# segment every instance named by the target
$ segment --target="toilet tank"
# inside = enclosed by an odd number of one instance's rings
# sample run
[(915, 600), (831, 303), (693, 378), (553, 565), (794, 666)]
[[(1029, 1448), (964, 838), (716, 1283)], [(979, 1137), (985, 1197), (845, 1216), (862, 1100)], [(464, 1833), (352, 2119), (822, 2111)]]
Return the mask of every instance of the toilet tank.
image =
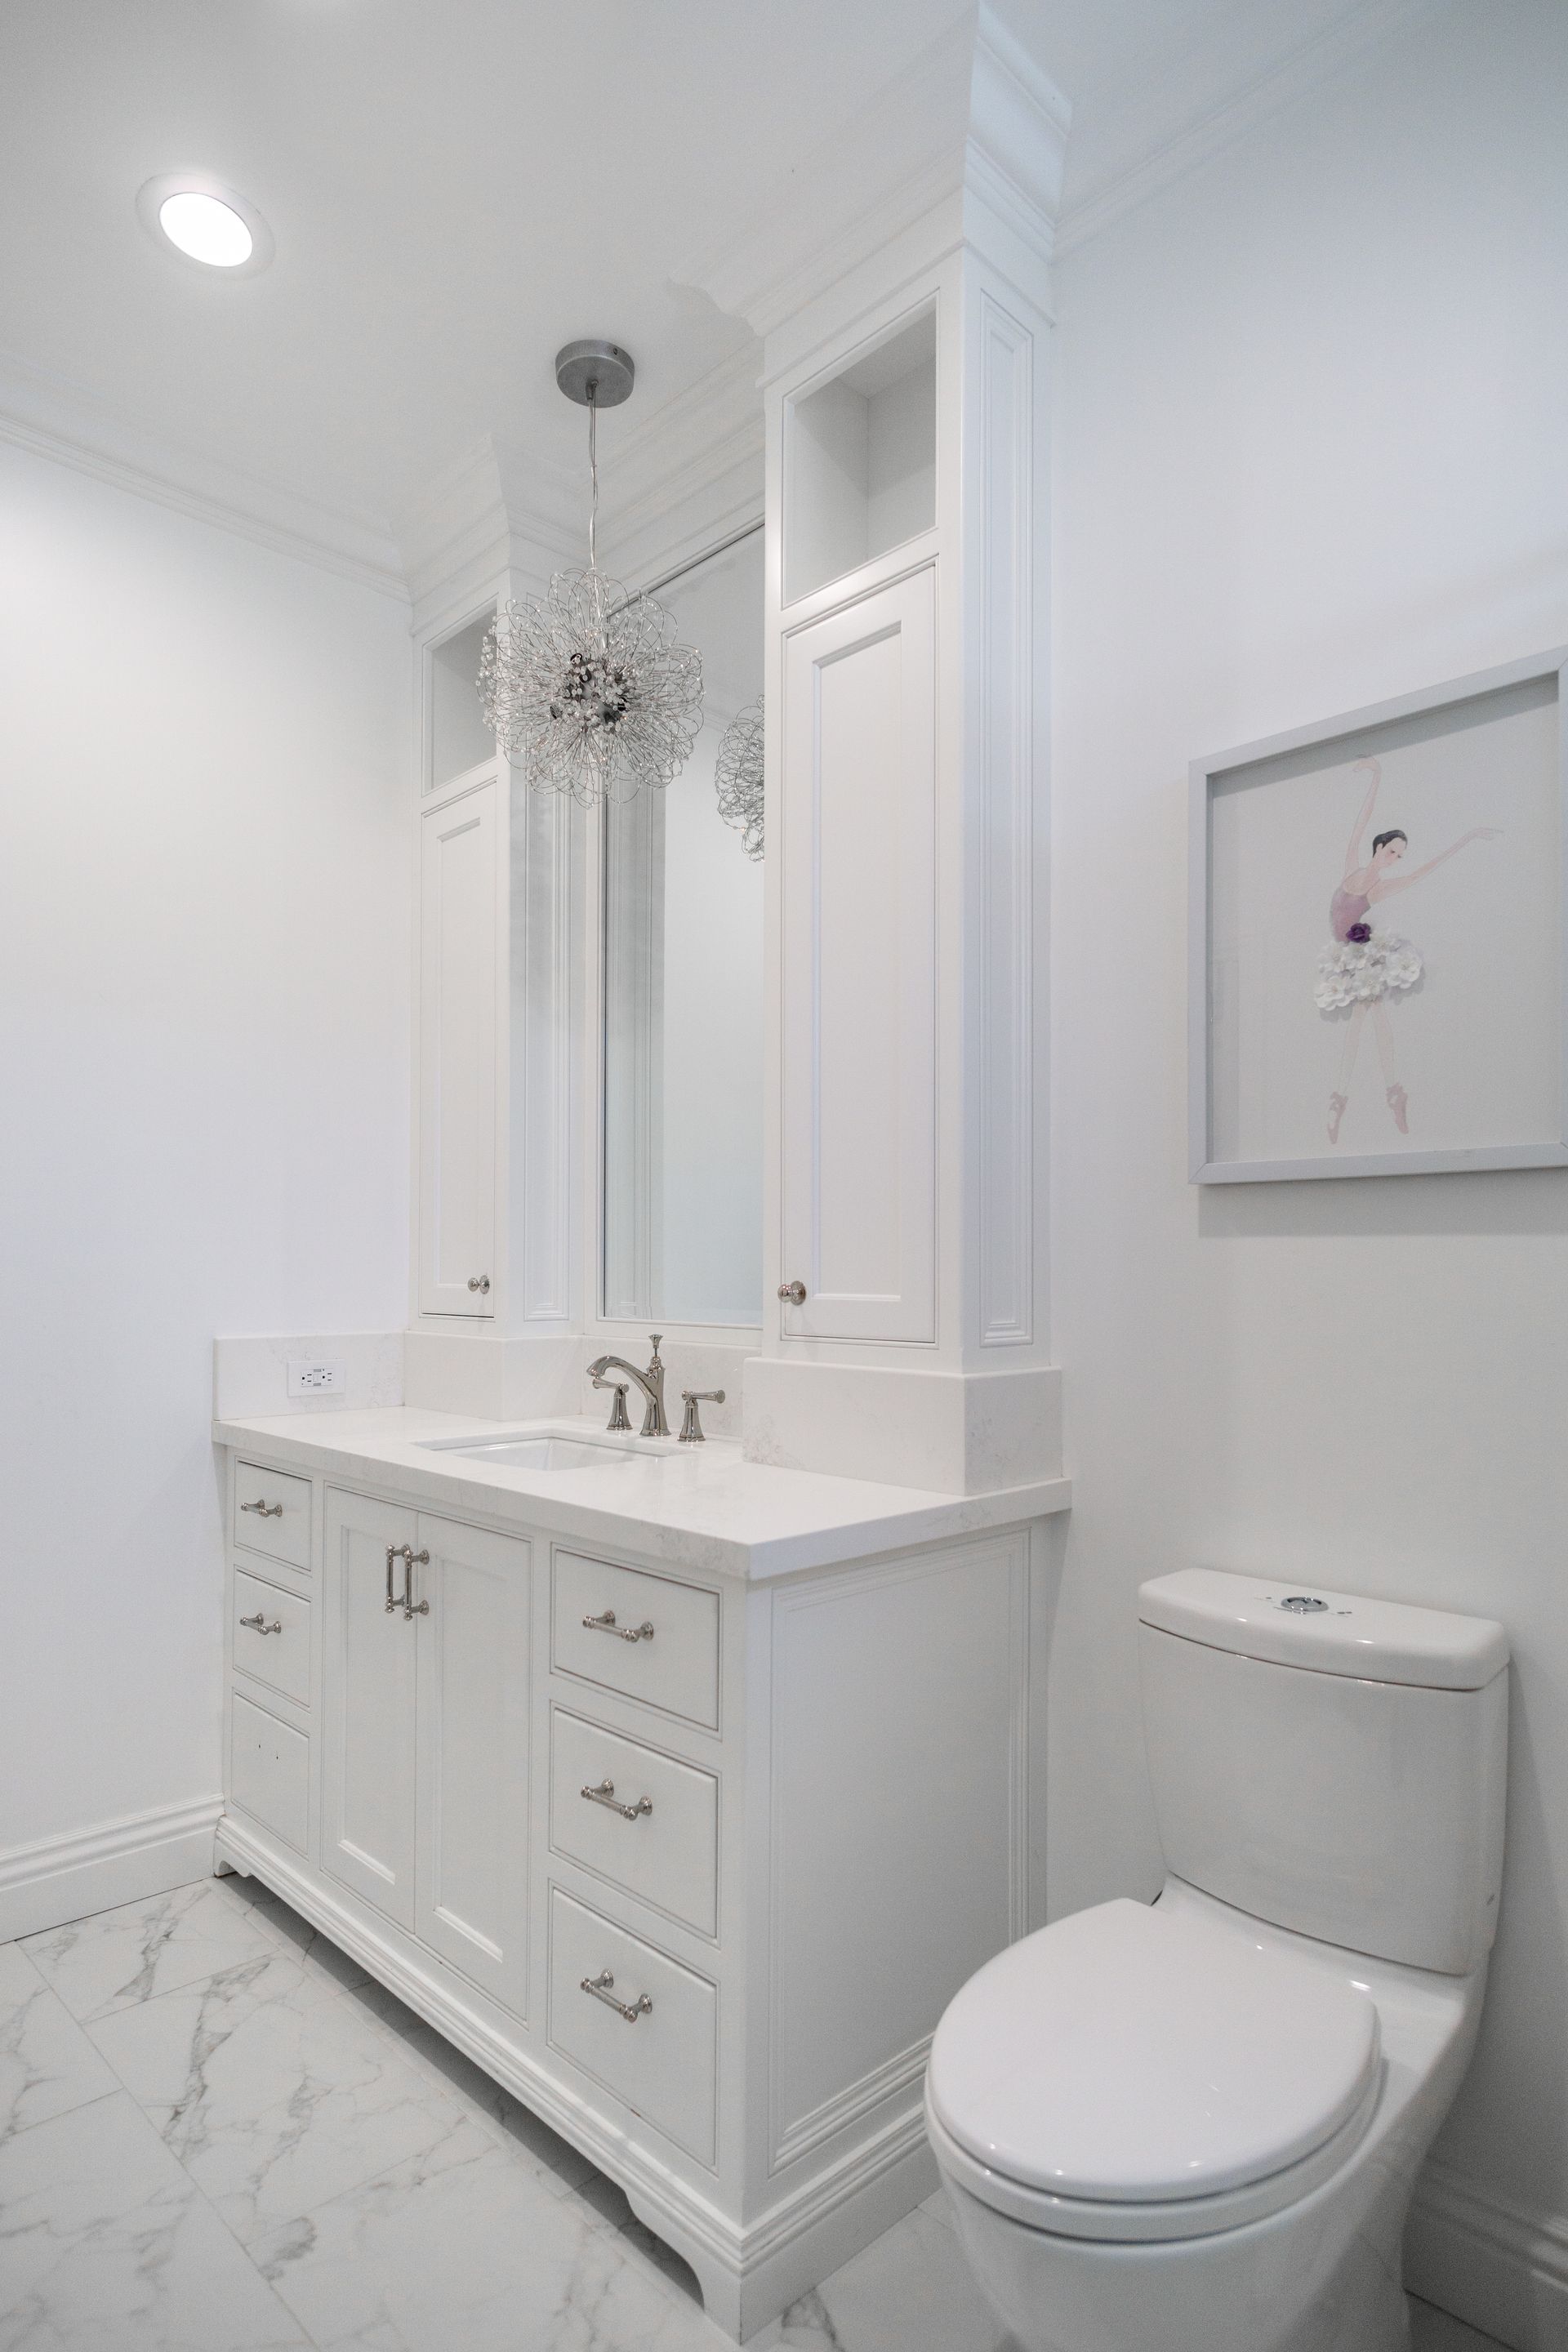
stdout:
[(1484, 1961), (1495, 1932), (1503, 1846), (1509, 1649), (1500, 1623), (1305, 1586), (1191, 1569), (1148, 1582), (1140, 1591), (1140, 1645), (1145, 1733), (1160, 1832), (1168, 1866), (1177, 1877), (1257, 1917), (1352, 1950), (1445, 1973), (1466, 1974)]

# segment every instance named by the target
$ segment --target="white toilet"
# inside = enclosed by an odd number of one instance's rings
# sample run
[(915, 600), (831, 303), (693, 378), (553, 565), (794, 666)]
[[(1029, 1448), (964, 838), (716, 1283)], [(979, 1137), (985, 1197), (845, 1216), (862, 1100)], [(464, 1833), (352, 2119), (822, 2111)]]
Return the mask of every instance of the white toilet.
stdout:
[(1027, 2352), (1396, 2352), (1409, 2341), (1400, 2244), (1416, 2171), (1464, 2074), (1476, 2036), (1497, 1912), (1503, 1841), (1508, 1643), (1497, 1622), (1194, 1570), (1145, 1584), (1140, 1608), (1144, 1728), (1168, 1878), (1155, 1905), (1113, 1900), (1027, 1937), (983, 1968), (951, 2001), (934, 2037), (927, 2081), (926, 2120), (968, 2259), (991, 2305)]

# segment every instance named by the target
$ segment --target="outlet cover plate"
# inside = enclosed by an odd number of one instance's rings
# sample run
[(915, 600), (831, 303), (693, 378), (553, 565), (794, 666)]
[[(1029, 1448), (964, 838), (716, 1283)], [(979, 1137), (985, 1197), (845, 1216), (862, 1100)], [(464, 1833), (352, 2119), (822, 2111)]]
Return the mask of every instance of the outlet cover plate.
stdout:
[(287, 1363), (287, 1393), (289, 1399), (310, 1399), (323, 1396), (342, 1396), (346, 1388), (346, 1370), (342, 1361), (319, 1359), (288, 1359)]

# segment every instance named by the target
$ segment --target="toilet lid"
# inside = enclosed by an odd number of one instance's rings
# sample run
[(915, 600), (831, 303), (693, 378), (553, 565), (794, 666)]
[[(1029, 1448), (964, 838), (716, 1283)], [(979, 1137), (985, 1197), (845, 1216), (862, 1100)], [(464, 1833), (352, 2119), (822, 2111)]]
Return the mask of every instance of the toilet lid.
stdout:
[(934, 2114), (961, 2147), (1006, 2179), (1065, 2197), (1144, 2203), (1209, 2196), (1255, 2182), (1310, 2155), (1343, 2126), (1363, 2099), (1380, 2060), (1379, 2016), (1371, 1998), (1332, 1972), (1247, 1936), (1127, 1899), (1074, 1915), (1016, 1943), (981, 1969), (950, 2003), (932, 2042), (928, 2089)]

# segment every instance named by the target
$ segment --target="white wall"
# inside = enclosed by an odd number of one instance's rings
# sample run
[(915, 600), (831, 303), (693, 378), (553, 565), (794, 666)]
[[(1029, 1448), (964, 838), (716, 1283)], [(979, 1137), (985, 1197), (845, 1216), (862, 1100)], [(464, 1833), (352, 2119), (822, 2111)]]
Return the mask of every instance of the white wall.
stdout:
[(397, 603), (8, 446), (0, 450), (0, 1446), (5, 1463), (5, 1632), (0, 1643), (0, 1851), (213, 1794), (219, 1786), (221, 1597), (218, 1490), (208, 1435), (214, 1333), (400, 1328), (406, 1260), (409, 882), (406, 807), (407, 614)]
[(1501, 1617), (1517, 1654), (1507, 1892), (1481, 2048), (1440, 2150), (1459, 2176), (1529, 2215), (1568, 2213), (1568, 1176), (1552, 1172), (1194, 1191), (1184, 1178), (1187, 759), (1568, 640), (1568, 14), (1553, 0), (1510, 0), (1507, 8), (1440, 7), (1346, 77), (1064, 259), (1059, 273), (1055, 877), (1058, 1354), (1067, 1371), (1074, 1508), (1054, 1637), (1052, 1910), (1157, 1886), (1159, 1867), (1140, 1734), (1133, 1625), (1139, 1580), (1188, 1562), (1288, 1575)]

